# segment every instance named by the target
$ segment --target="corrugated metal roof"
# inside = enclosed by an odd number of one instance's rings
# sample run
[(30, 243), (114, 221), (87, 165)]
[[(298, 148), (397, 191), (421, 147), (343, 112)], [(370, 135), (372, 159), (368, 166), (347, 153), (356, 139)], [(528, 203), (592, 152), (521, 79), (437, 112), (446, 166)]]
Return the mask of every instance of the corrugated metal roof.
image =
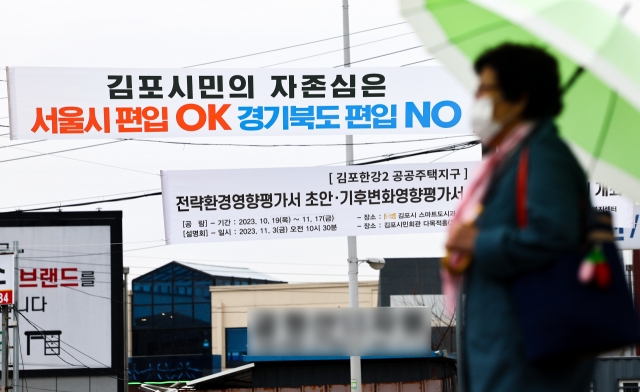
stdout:
[(216, 276), (233, 277), (244, 278), (261, 279), (273, 281), (280, 281), (280, 280), (268, 275), (248, 268), (234, 267), (221, 266), (188, 262), (178, 261), (174, 261), (174, 262), (200, 271), (209, 275)]

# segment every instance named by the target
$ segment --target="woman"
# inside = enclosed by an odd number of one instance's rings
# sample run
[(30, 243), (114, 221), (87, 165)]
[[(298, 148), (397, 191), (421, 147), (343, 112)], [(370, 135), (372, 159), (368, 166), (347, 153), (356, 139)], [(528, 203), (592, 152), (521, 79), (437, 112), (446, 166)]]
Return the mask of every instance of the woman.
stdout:
[[(483, 54), (474, 65), (480, 80), (472, 115), (474, 131), (480, 138), (485, 159), (466, 193), (450, 230), (446, 246), (450, 254), (443, 271), (444, 288), (461, 283), (458, 273), (464, 272), (465, 318), (464, 353), (468, 392), (533, 391), (588, 391), (594, 365), (594, 360), (571, 361), (546, 365), (532, 365), (525, 360), (522, 336), (510, 294), (510, 285), (513, 278), (548, 266), (561, 254), (575, 250), (581, 241), (583, 208), (580, 201), (588, 200), (587, 178), (568, 148), (559, 137), (553, 119), (562, 109), (557, 61), (541, 49), (527, 46), (504, 44)], [(527, 225), (521, 229), (517, 226), (516, 183), (521, 151), (528, 151), (526, 203)]]

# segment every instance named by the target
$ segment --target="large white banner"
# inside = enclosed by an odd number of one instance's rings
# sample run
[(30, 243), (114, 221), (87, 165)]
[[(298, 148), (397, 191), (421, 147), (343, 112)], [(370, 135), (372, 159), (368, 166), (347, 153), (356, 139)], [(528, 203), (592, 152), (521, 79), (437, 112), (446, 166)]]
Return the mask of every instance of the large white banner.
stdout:
[(446, 231), (476, 162), (403, 164), (393, 165), (217, 170), (162, 171), (163, 204), (166, 239), (168, 244), (336, 236), (398, 234), (436, 232)]
[(21, 316), (19, 320), (21, 355), (21, 370), (108, 368), (112, 366), (112, 345), (121, 342), (112, 342), (111, 263), (110, 226), (73, 226), (33, 227), (0, 227), (0, 242), (11, 242), (17, 240), (25, 252), (19, 255), (19, 297), (16, 301)]
[(7, 67), (9, 94), (11, 139), (25, 139), (156, 138), (161, 137), (220, 136), (362, 134), (471, 134), (466, 118), (472, 97), (441, 66), (427, 67), (379, 68), (279, 69), (122, 69)]

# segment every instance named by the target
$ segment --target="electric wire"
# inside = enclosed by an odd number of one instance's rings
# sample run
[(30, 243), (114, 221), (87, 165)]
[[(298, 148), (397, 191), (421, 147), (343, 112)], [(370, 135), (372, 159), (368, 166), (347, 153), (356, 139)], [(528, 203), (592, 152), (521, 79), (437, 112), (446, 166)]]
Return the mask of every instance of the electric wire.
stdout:
[[(95, 243), (73, 244), (68, 244), (64, 245), (58, 244), (30, 244), (26, 247), (21, 247), (26, 250), (30, 249), (34, 250), (39, 247), (67, 247), (88, 246), (111, 245), (119, 245), (144, 243), (157, 242), (164, 242), (166, 239), (159, 239), (157, 240), (133, 241), (123, 242)], [(17, 212), (10, 212), (15, 214)]]
[[(148, 193), (132, 196), (97, 201), (69, 204), (54, 206), (26, 209), (17, 211), (24, 212), (29, 212), (40, 211), (58, 208), (58, 209), (91, 205), (131, 200), (149, 197), (162, 195), (162, 191), (157, 191), (159, 192)], [(7, 212), (0, 212), (2, 214)]]
[[(391, 154), (386, 154), (378, 156), (359, 159), (354, 161), (354, 162), (371, 159), (379, 157), (384, 157), (383, 159), (372, 161), (368, 161), (355, 164), (355, 166), (379, 163), (394, 160), (402, 159), (415, 156), (446, 151), (466, 149), (474, 146), (478, 144), (477, 140), (470, 142), (460, 143), (446, 146), (442, 146), (431, 149), (420, 149)], [(103, 199), (103, 200), (69, 204), (62, 205), (62, 204), (51, 206), (20, 210), (20, 212), (28, 212), (48, 210), (91, 205), (130, 200), (154, 196), (162, 195), (161, 191), (156, 192), (125, 197), (112, 199)], [(6, 211), (1, 213), (13, 213), (16, 211)], [(330, 163), (322, 166), (329, 166), (337, 163)], [(338, 163), (343, 163), (343, 161), (339, 161)]]
[(348, 146), (362, 146), (388, 144), (396, 144), (420, 142), (424, 142), (438, 140), (473, 136), (471, 135), (456, 135), (454, 136), (449, 136), (441, 137), (391, 141), (348, 143), (329, 143), (307, 144), (251, 144), (229, 143), (218, 143), (196, 142), (185, 142), (171, 141), (156, 139), (120, 139), (122, 140), (142, 142), (157, 143), (198, 146), (221, 146), (244, 147), (325, 147)]
[[(61, 346), (59, 349), (63, 351), (68, 355), (79, 363), (79, 365), (73, 364), (67, 361), (58, 354), (55, 355), (61, 360), (71, 366), (76, 367), (83, 367), (101, 373), (106, 376), (113, 378), (120, 381), (124, 381), (125, 379), (107, 373), (98, 368), (92, 368), (85, 364), (70, 353)], [(46, 335), (44, 334), (45, 330), (33, 322), (28, 318), (19, 310), (17, 306), (14, 306), (14, 310), (26, 321), (39, 332), (46, 341)], [(103, 363), (80, 350), (74, 347), (61, 339), (60, 338), (60, 343), (63, 343), (67, 346), (90, 359), (100, 364), (106, 368), (111, 368), (110, 366)]]
[(423, 47), (425, 45), (418, 45), (420, 46), (416, 46), (409, 48), (404, 49), (397, 51), (391, 52), (376, 56), (351, 62), (347, 64), (342, 64), (332, 67), (334, 68), (343, 67), (346, 65), (350, 65), (370, 60), (395, 54)]
[[(274, 66), (293, 62), (310, 58), (321, 56), (327, 54), (345, 51), (343, 47), (342, 49), (338, 49), (317, 54), (307, 56), (285, 61), (260, 67), (261, 68), (266, 68)], [(394, 36), (367, 42), (355, 45), (351, 45), (348, 49), (363, 46), (370, 44), (379, 42), (407, 35), (414, 34), (414, 32), (405, 33)]]
[(46, 141), (44, 140), (35, 140), (37, 141), (32, 141), (19, 144), (15, 145), (4, 145), (0, 146), (0, 150), (2, 148), (11, 148), (28, 144), (36, 143)]
[(354, 165), (358, 165), (373, 164), (391, 161), (421, 155), (432, 153), (442, 152), (449, 151), (453, 151), (453, 152), (473, 147), (479, 144), (479, 141), (469, 141), (471, 142), (456, 144), (458, 145), (446, 146), (444, 147), (426, 151), (409, 154), (404, 155), (397, 157), (389, 157), (374, 161), (367, 162), (354, 164)]
[[(23, 345), (19, 344), (19, 349), (20, 359), (22, 363), (22, 370), (25, 371), (24, 358), (23, 360), (22, 346)], [(27, 379), (23, 377), (24, 381), (24, 386), (23, 385), (21, 389), (24, 391), (24, 387), (27, 387), (26, 388), (27, 392), (29, 392), (29, 388), (28, 386)], [(18, 309), (16, 308), (14, 304), (14, 308)]]
[(401, 67), (403, 67), (419, 63), (421, 63), (429, 61), (436, 59), (435, 57), (433, 58), (431, 58), (414, 62), (405, 64), (400, 66)]
[[(25, 157), (11, 159), (5, 160), (0, 161), (0, 163), (44, 156), (49, 156), (64, 159), (82, 162), (102, 166), (123, 170), (144, 174), (155, 176), (160, 176), (160, 174), (152, 173), (144, 171), (133, 169), (112, 165), (95, 162), (74, 158), (56, 155), (55, 154), (68, 151), (83, 149), (121, 142), (124, 140), (117, 140), (95, 145), (65, 150), (58, 151), (49, 153), (42, 153), (37, 155)], [(29, 150), (12, 146), (5, 146), (7, 147), (29, 152), (38, 153), (35, 151)]]
[[(163, 305), (167, 305), (171, 306), (171, 303), (165, 304), (138, 304), (130, 302), (126, 299), (124, 301), (120, 301), (113, 298), (102, 295), (94, 294), (71, 287), (65, 286), (60, 286), (63, 288), (78, 292), (91, 297), (103, 299), (122, 305), (126, 304), (130, 307), (133, 306), (141, 308), (153, 309), (154, 306)], [(237, 288), (248, 287), (252, 288), (257, 287), (260, 289), (265, 288), (267, 289), (262, 291), (263, 294), (268, 293), (281, 294), (281, 292), (277, 290), (268, 290), (268, 286), (275, 284), (292, 284), (289, 282), (283, 282), (281, 283), (269, 283), (257, 285), (238, 285), (210, 286), (211, 287), (216, 287)], [(289, 289), (287, 286), (286, 292), (288, 292), (322, 294), (348, 294), (347, 288), (343, 291), (334, 291), (303, 289)], [(212, 311), (193, 311), (193, 314), (222, 314), (229, 313), (227, 314), (248, 313), (245, 311), (236, 311), (230, 310), (216, 311), (210, 310)], [(319, 282), (319, 284), (344, 284), (347, 282)], [(358, 292), (367, 293), (367, 288), (363, 287), (359, 287)], [(374, 280), (370, 281), (368, 280), (361, 283), (372, 282), (377, 282)], [(150, 292), (141, 292), (141, 294), (150, 294)], [(99, 282), (102, 283), (107, 283), (112, 284), (112, 282)], [(44, 281), (39, 277), (35, 277), (39, 280)], [(367, 276), (375, 278), (378, 276)], [(408, 276), (416, 276), (414, 275), (405, 275)], [(339, 275), (344, 277), (344, 274)], [(164, 313), (170, 313), (168, 311)]]
[[(292, 48), (308, 45), (331, 40), (341, 38), (345, 36), (345, 34), (322, 39), (294, 45), (263, 51), (239, 56), (207, 62), (199, 64), (191, 65), (183, 68), (190, 68), (233, 60), (254, 56), (262, 54), (275, 52)], [(349, 34), (349, 36), (360, 34), (366, 32), (385, 28), (399, 25), (408, 23), (406, 22), (401, 22), (397, 23), (391, 24), (368, 29), (355, 32)]]
[(112, 194), (98, 196), (94, 196), (81, 198), (62, 200), (57, 201), (53, 202), (45, 202), (29, 204), (7, 207), (0, 207), (0, 209), (15, 209), (21, 207), (33, 206), (37, 205), (50, 204), (58, 202), (59, 203), (73, 201), (84, 200), (95, 199), (103, 197), (107, 197), (118, 196), (128, 194), (138, 193), (157, 192), (159, 189), (154, 189), (150, 190), (144, 190), (127, 192)]
[[(111, 141), (104, 143), (94, 145), (78, 147), (69, 149), (56, 151), (47, 153), (40, 153), (36, 155), (29, 156), (10, 159), (0, 161), (0, 163), (38, 157), (55, 154), (83, 149), (100, 146), (110, 144), (121, 142), (127, 139), (118, 139), (120, 140)], [(0, 148), (15, 148), (21, 145), (44, 141), (46, 140), (38, 140), (36, 141), (28, 142), (16, 145), (0, 145)], [(23, 151), (28, 151), (27, 149)], [(33, 150), (29, 152), (34, 152)]]

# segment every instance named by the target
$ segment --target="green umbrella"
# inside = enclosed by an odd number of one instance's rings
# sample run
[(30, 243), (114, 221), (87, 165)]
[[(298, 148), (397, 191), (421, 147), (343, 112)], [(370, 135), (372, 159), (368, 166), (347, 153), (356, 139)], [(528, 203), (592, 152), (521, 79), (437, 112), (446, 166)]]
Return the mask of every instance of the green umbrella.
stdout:
[(636, 201), (640, 201), (640, 37), (623, 23), (623, 18), (630, 8), (630, 4), (622, 4), (614, 13), (589, 0), (426, 0), (401, 0), (402, 12), (422, 39), (427, 50), (447, 66), (462, 83), (473, 92), (477, 82), (472, 67), (473, 61), (485, 50), (505, 42), (532, 44), (544, 47), (558, 59), (565, 92), (564, 97), (564, 110), (558, 121), (561, 134), (572, 148), (592, 179), (607, 184)]

